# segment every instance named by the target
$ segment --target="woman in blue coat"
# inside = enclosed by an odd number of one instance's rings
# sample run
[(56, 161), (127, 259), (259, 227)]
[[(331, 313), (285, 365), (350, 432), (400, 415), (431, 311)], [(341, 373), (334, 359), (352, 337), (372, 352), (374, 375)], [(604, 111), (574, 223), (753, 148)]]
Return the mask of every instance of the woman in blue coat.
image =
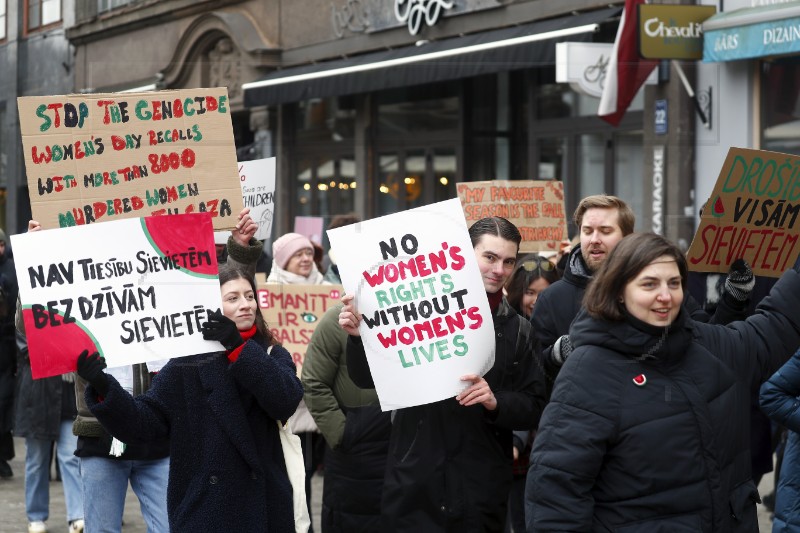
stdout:
[(149, 392), (135, 398), (121, 388), (115, 379), (102, 371), (106, 363), (96, 354), (81, 353), (78, 360), (78, 374), (91, 384), (86, 390), (86, 401), (93, 414), (113, 436), (124, 442), (141, 442), (170, 437), (170, 465), (167, 500), (170, 530), (174, 532), (209, 531), (234, 531), (288, 533), (295, 531), (291, 486), (286, 469), (276, 421), (289, 419), (304, 394), (289, 352), (276, 344), (258, 309), (255, 284), (252, 278), (234, 266), (225, 265), (220, 268), (222, 313), (211, 312), (202, 329), (205, 339), (219, 341), (227, 351), (173, 359), (158, 373)]
[(773, 525), (773, 533), (800, 532), (800, 409), (800, 361), (800, 350), (761, 387), (760, 402), (762, 410), (775, 422), (790, 429), (776, 493), (775, 510)]

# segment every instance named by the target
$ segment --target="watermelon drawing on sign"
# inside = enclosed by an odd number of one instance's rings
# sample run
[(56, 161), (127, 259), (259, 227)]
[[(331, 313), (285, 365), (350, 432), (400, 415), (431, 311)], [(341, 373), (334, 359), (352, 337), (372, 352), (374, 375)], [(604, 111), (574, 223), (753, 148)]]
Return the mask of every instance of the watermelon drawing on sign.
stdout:
[(81, 322), (63, 323), (63, 317), (55, 312), (53, 319), (59, 326), (49, 326), (50, 314), (46, 310), (42, 312), (48, 317), (48, 324), (41, 328), (36, 328), (32, 309), (28, 306), (22, 309), (26, 329), (30, 358), (32, 375), (33, 379), (59, 375), (75, 371), (78, 356), (83, 350), (87, 350), (91, 353), (98, 352), (103, 356), (103, 351), (90, 331)]
[(218, 267), (214, 251), (213, 234), (213, 227), (210, 214), (206, 213), (196, 213), (177, 216), (193, 218), (192, 224), (175, 224), (173, 215), (147, 217), (142, 219), (142, 229), (158, 255), (163, 257), (187, 251), (187, 243), (198, 242), (198, 235), (206, 237), (205, 247), (198, 251), (211, 250), (210, 262), (194, 266), (187, 263), (179, 263), (183, 272), (202, 277), (213, 277), (218, 275)]

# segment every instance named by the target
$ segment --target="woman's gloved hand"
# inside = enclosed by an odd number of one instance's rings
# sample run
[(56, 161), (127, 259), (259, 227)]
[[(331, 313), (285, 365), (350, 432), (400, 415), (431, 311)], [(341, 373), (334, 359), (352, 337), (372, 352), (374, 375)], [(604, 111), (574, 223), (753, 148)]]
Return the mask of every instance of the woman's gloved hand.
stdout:
[(212, 340), (220, 342), (227, 350), (232, 350), (245, 343), (234, 321), (225, 316), (220, 312), (208, 311), (208, 321), (201, 324), (201, 331), (205, 340)]
[(94, 388), (100, 396), (105, 396), (108, 394), (109, 386), (106, 374), (102, 371), (107, 367), (105, 360), (96, 352), (89, 354), (89, 350), (84, 350), (79, 356), (77, 362), (77, 374)]

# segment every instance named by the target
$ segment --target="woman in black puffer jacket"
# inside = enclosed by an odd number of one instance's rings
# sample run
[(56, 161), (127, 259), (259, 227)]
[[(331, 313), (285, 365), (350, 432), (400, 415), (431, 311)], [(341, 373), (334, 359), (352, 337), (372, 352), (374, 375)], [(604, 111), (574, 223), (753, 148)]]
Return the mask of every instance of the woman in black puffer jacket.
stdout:
[(695, 322), (680, 310), (688, 268), (681, 250), (662, 237), (652, 234), (631, 234), (617, 245), (588, 288), (582, 310), (569, 331), (574, 350), (558, 376), (551, 400), (542, 417), (532, 453), (526, 489), (526, 517), (528, 531), (703, 532), (757, 532), (756, 503), (760, 499), (750, 473), (748, 406), (750, 380), (765, 380), (800, 346), (800, 274), (794, 269), (787, 271), (749, 319), (723, 327)]

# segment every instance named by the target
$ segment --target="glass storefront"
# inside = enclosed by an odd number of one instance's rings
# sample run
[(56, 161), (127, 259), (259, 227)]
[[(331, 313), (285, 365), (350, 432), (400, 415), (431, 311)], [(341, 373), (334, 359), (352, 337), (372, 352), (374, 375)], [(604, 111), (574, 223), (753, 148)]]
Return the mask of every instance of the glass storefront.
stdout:
[[(580, 198), (592, 194), (606, 193), (620, 195), (640, 213), (644, 199), (643, 167), (642, 94), (637, 97), (621, 128), (612, 128), (595, 117), (599, 99), (576, 93), (568, 85), (554, 83), (554, 68), (544, 67), (535, 71), (504, 73), (430, 85), (411, 87), (370, 94), (308, 101), (289, 106), (292, 110), (294, 160), (290, 163), (293, 189), (293, 215), (320, 216), (328, 220), (336, 214), (355, 211), (371, 218), (456, 197), (456, 182), (501, 179), (551, 179), (564, 181), (567, 214), (572, 212)], [(365, 156), (359, 168), (359, 149)], [(360, 135), (355, 134), (357, 126), (364, 129)]]

